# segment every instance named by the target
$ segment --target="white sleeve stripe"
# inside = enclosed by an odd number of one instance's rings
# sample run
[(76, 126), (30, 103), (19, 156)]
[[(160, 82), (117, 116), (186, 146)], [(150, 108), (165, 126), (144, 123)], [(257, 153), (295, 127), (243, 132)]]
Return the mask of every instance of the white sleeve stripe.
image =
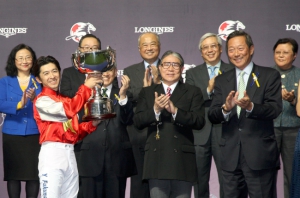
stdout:
[(43, 96), (39, 98), (38, 98), (35, 104), (36, 107), (41, 119), (45, 121), (66, 122), (68, 119), (64, 110), (62, 102), (57, 102), (47, 96)]

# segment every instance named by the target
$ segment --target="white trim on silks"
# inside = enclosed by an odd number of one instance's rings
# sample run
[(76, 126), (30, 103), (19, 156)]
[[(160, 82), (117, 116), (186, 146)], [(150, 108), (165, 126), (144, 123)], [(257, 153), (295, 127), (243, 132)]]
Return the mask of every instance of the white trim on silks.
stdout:
[(37, 110), (39, 114), (41, 119), (45, 121), (66, 122), (67, 121), (68, 121), (65, 111), (63, 107), (63, 103), (61, 102), (57, 102), (52, 99), (48, 96), (43, 96), (39, 98), (38, 98), (35, 105)]
[(76, 198), (79, 189), (78, 174), (77, 165), (74, 152), (74, 145), (70, 144), (58, 142), (44, 142), (41, 147), (41, 150), (39, 156), (39, 163), (38, 165), (40, 182), (41, 198)]

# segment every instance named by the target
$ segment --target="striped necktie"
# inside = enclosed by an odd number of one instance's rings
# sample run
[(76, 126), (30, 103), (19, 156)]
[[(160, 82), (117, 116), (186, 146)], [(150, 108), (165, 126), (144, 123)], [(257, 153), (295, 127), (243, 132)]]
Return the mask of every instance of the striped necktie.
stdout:
[(103, 88), (102, 91), (102, 97), (108, 98), (108, 96), (106, 92), (108, 89), (107, 88)]
[(169, 86), (167, 89), (167, 94), (165, 95), (171, 96), (171, 90), (172, 90)]

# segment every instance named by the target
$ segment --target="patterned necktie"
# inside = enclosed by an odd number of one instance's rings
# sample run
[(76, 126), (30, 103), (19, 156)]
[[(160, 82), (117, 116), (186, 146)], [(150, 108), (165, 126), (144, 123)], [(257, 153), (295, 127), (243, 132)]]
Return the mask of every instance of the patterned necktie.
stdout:
[(217, 67), (213, 66), (211, 66), (209, 67), (210, 71), (211, 71), (209, 76), (211, 80), (215, 75), (215, 72), (214, 72)]
[(108, 89), (107, 88), (103, 88), (102, 91), (102, 97), (106, 97), (107, 99), (108, 96), (106, 92)]
[[(245, 73), (243, 70), (241, 73), (240, 71), (239, 83), (238, 88), (239, 96), (238, 94), (238, 99), (241, 99), (244, 95), (245, 88), (246, 88), (243, 76)], [(240, 106), (237, 106), (237, 113), (238, 117), (239, 117), (241, 109)]]
[(171, 94), (171, 88), (169, 86), (167, 89), (167, 93), (166, 96), (167, 94), (170, 98)]

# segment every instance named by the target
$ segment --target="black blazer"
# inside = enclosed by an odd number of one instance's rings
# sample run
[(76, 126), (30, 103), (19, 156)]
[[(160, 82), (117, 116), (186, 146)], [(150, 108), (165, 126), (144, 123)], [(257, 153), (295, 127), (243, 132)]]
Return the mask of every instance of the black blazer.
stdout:
[[(120, 106), (113, 95), (119, 93), (119, 88), (113, 86), (110, 96), (114, 104), (114, 109), (117, 115), (117, 117), (100, 123), (95, 131), (87, 136), (81, 141), (76, 144), (74, 148), (78, 166), (79, 176), (94, 177), (98, 175), (102, 172), (103, 168), (105, 155), (109, 155), (110, 162), (116, 175), (120, 177), (128, 177), (137, 173), (131, 146), (126, 128), (127, 124), (132, 124), (133, 110), (131, 100), (132, 96), (128, 93), (129, 100), (125, 106)], [(85, 75), (80, 73), (75, 68), (68, 68), (63, 71), (61, 86), (61, 93), (73, 98), (72, 94), (76, 93), (77, 88), (85, 81)], [(82, 120), (83, 110), (79, 112), (80, 121)]]
[(169, 179), (186, 181), (191, 182), (196, 182), (197, 178), (196, 169), (196, 163), (195, 152), (193, 144), (194, 139), (192, 129), (201, 129), (205, 124), (203, 100), (202, 94), (199, 88), (179, 82), (172, 94), (170, 99), (178, 109), (175, 121), (171, 114), (165, 110), (162, 111), (159, 120), (160, 139), (156, 141), (155, 137), (157, 130), (157, 123), (153, 107), (155, 98), (154, 93), (165, 94), (162, 84), (150, 86), (142, 89), (139, 95), (139, 99), (134, 118), (134, 123), (138, 129), (142, 129), (148, 126), (148, 132), (145, 150), (145, 159), (143, 175), (143, 179)]
[[(200, 88), (202, 92), (205, 104), (205, 115), (206, 123), (204, 127), (200, 130), (193, 130), (195, 139), (194, 142), (195, 145), (205, 145), (207, 142), (209, 138), (212, 126), (208, 118), (208, 111), (213, 97), (209, 97), (207, 93), (207, 89), (208, 83), (210, 78), (209, 77), (208, 71), (206, 63), (202, 64), (197, 66), (196, 67), (186, 71), (186, 83), (196, 86)], [(235, 67), (233, 65), (227, 64), (222, 61), (221, 60), (220, 70), (222, 74), (233, 68)], [(215, 124), (215, 128), (219, 130), (219, 136), (217, 137), (221, 137), (221, 126), (217, 125), (217, 128)]]
[(236, 107), (232, 109), (230, 116), (228, 121), (225, 122), (221, 107), (225, 102), (230, 91), (237, 90), (236, 79), (236, 70), (233, 69), (217, 77), (216, 78), (213, 100), (208, 113), (209, 120), (213, 123), (222, 123), (222, 138), (220, 143), (221, 149), (221, 165), (223, 170), (232, 171), (237, 167), (239, 157), (240, 143), (248, 166), (253, 170), (259, 170), (273, 168), (279, 166), (279, 155), (276, 141), (274, 133), (273, 120), (281, 113), (282, 109), (281, 84), (281, 80), (279, 72), (272, 68), (258, 66), (254, 64), (252, 72), (256, 74), (260, 87), (257, 87), (251, 74), (248, 81), (246, 91), (254, 105), (254, 107), (251, 113), (246, 113), (246, 109), (241, 109), (240, 118), (237, 117)]

